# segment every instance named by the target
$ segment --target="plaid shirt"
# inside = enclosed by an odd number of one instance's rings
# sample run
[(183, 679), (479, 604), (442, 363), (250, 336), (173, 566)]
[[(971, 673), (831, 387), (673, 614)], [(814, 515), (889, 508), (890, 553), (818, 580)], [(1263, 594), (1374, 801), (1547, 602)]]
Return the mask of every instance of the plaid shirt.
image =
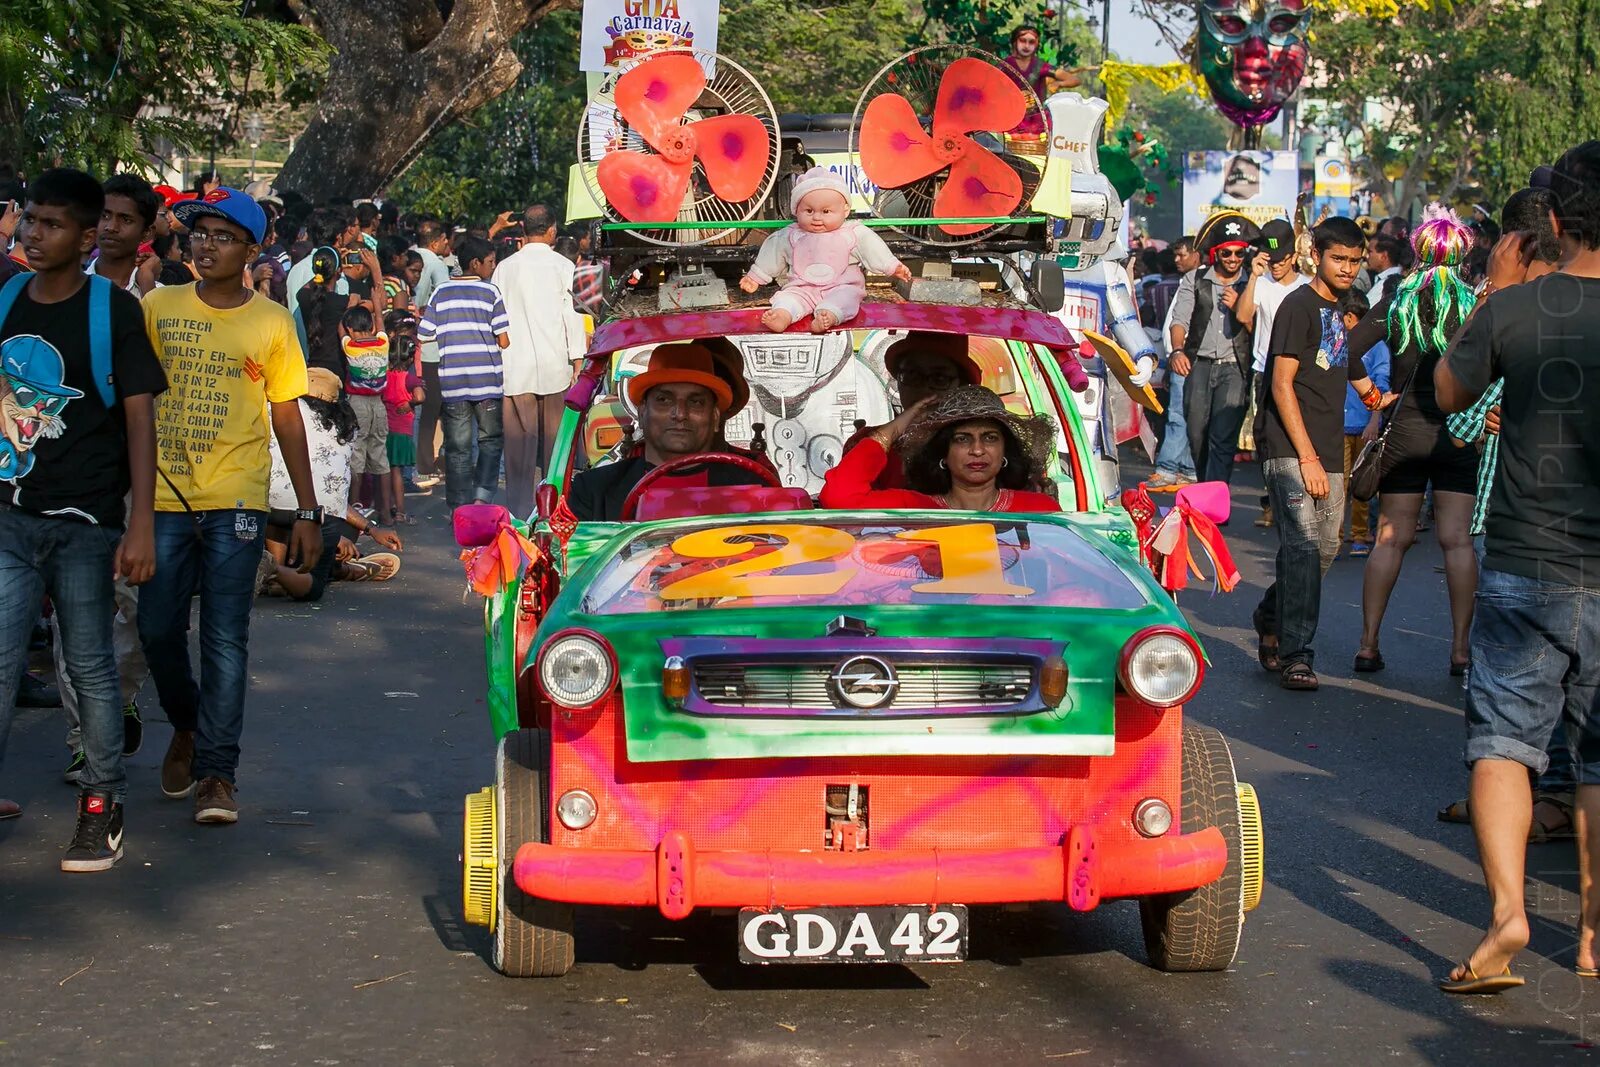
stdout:
[(1485, 424), (1489, 410), (1500, 403), (1504, 383), (1502, 379), (1495, 381), (1479, 400), (1466, 410), (1447, 417), (1447, 430), (1453, 438), (1473, 445), (1482, 438), (1484, 444), (1477, 476), (1476, 493), (1470, 532), (1472, 536), (1482, 535), (1492, 486), (1497, 468), (1499, 435), (1486, 433)]

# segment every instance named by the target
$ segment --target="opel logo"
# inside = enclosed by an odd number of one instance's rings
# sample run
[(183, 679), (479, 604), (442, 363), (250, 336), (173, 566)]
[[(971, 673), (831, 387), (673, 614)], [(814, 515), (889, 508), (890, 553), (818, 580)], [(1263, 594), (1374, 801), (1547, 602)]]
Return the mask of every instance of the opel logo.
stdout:
[(860, 655), (844, 660), (829, 675), (829, 688), (834, 698), (840, 705), (865, 710), (881, 708), (892, 702), (901, 684), (893, 667), (879, 657)]

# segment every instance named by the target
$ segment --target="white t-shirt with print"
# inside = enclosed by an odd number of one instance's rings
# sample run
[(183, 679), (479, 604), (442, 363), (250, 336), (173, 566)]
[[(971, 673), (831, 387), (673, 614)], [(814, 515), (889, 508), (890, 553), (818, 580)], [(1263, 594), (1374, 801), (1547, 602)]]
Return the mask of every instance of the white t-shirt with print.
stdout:
[[(299, 401), (309, 451), (317, 504), (331, 517), (343, 517), (348, 509), (351, 478), (350, 460), (351, 443), (339, 443), (333, 430), (324, 426), (322, 419), (302, 397)], [(298, 501), (275, 435), (271, 435), (269, 440), (271, 465), (269, 488), (269, 509), (291, 511), (297, 509)]]

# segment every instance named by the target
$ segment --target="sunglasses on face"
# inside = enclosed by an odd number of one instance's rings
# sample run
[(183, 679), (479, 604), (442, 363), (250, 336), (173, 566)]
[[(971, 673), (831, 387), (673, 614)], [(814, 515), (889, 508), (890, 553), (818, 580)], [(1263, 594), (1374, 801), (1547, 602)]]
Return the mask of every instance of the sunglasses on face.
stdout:
[(17, 404), (24, 409), (33, 409), (42, 416), (60, 416), (67, 406), (68, 398), (45, 395), (26, 385), (18, 384), (12, 387), (13, 396)]

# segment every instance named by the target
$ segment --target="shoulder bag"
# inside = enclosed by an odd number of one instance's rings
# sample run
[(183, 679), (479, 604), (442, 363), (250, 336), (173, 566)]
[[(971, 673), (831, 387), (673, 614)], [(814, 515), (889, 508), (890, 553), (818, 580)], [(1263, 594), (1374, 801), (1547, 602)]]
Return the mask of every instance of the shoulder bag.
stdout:
[(1419, 352), (1418, 357), (1387, 417), (1383, 429), (1375, 440), (1365, 443), (1353, 464), (1346, 489), (1348, 495), (1359, 501), (1370, 501), (1377, 493), (1383, 470), (1383, 460), (1387, 438), (1406, 394), (1424, 358), (1424, 354)]

